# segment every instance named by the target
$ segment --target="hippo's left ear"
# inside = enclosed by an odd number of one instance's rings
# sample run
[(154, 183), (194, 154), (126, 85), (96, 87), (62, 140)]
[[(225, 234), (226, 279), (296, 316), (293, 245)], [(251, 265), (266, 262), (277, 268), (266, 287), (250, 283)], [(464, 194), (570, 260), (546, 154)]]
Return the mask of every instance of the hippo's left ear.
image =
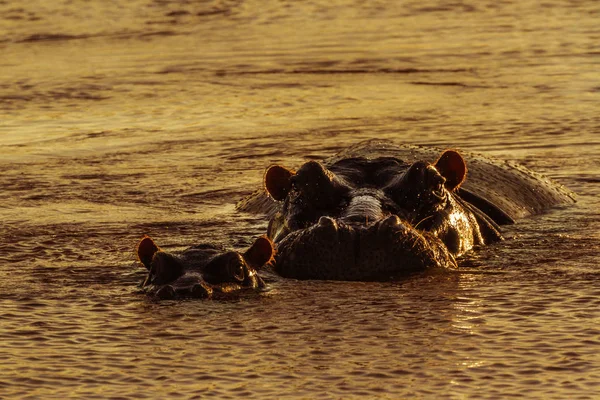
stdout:
[(268, 193), (274, 200), (279, 201), (284, 200), (291, 188), (291, 178), (295, 173), (279, 165), (273, 165), (266, 170), (264, 178), (264, 184)]
[(466, 163), (461, 155), (456, 150), (446, 150), (439, 158), (434, 165), (438, 171), (446, 180), (445, 185), (446, 189), (452, 191), (458, 188), (464, 182), (467, 172), (467, 168)]
[(150, 271), (150, 268), (153, 257), (156, 252), (160, 251), (160, 249), (153, 241), (149, 236), (145, 235), (140, 242), (137, 247), (137, 254), (139, 259), (144, 266)]
[(254, 243), (243, 255), (243, 257), (249, 266), (257, 269), (263, 266), (271, 260), (274, 254), (274, 250), (273, 245), (270, 239), (265, 236), (260, 236)]

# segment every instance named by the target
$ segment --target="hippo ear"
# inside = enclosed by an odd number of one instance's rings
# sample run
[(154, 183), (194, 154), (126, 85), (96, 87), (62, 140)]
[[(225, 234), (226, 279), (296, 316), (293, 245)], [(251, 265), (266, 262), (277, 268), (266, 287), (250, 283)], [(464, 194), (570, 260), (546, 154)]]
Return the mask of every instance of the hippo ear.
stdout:
[(156, 252), (160, 251), (160, 248), (155, 244), (151, 238), (145, 235), (140, 242), (137, 247), (137, 254), (139, 259), (144, 266), (150, 271), (151, 262), (153, 257)]
[(256, 269), (260, 268), (271, 260), (274, 254), (274, 250), (273, 245), (270, 239), (265, 236), (260, 236), (254, 243), (243, 255), (244, 259), (250, 266)]
[(293, 172), (279, 165), (273, 165), (267, 169), (264, 178), (265, 187), (270, 196), (275, 200), (280, 201), (284, 200), (291, 188), (291, 178), (294, 174)]
[(456, 150), (446, 150), (439, 158), (434, 165), (438, 171), (446, 180), (445, 185), (446, 189), (452, 191), (456, 189), (464, 182), (467, 172), (467, 166), (462, 156)]

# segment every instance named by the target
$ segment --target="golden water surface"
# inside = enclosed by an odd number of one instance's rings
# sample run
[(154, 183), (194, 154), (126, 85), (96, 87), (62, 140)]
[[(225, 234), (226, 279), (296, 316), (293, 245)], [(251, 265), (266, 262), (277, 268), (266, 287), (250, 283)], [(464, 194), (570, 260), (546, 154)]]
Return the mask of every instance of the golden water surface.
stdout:
[[(600, 177), (600, 4), (596, 1), (362, 1), (346, 0), (274, 1), (241, 0), (189, 1), (149, 0), (85, 1), (0, 1), (0, 362), (0, 398), (451, 398), (600, 399)], [(134, 246), (143, 234), (150, 234), (166, 249), (180, 249), (205, 240), (243, 248), (266, 229), (266, 221), (259, 216), (235, 213), (235, 201), (259, 187), (263, 169), (274, 162), (294, 167), (304, 160), (326, 157), (357, 141), (374, 138), (471, 150), (525, 164), (577, 192), (578, 204), (522, 221), (505, 229), (506, 241), (468, 255), (458, 273), (418, 277), (389, 283), (301, 282), (270, 277), (271, 291), (233, 301), (151, 301), (137, 291), (145, 273), (135, 261)]]

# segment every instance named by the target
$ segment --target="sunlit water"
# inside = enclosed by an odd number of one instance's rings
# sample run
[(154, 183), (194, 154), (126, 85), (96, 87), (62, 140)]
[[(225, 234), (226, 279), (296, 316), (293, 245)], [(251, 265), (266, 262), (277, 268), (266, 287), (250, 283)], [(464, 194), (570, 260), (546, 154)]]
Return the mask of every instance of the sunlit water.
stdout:
[[(298, 2), (226, 1), (187, 2), (156, 0), (69, 2), (0, 0), (0, 398), (202, 398), (401, 398), (600, 398), (600, 199), (600, 5), (595, 1), (368, 2), (347, 0)], [(301, 282), (270, 277), (270, 291), (232, 301), (150, 301), (136, 289), (144, 274), (135, 261), (134, 246), (143, 234), (150, 234), (167, 249), (178, 249), (202, 241), (224, 242), (240, 249), (265, 230), (266, 222), (258, 216), (236, 213), (235, 201), (259, 186), (264, 168), (275, 162), (294, 167), (304, 160), (329, 156), (348, 145), (371, 137), (465, 149), (519, 162), (547, 175), (579, 194), (577, 205), (525, 220), (504, 230), (508, 240), (468, 255), (458, 273), (426, 275), (391, 283)]]

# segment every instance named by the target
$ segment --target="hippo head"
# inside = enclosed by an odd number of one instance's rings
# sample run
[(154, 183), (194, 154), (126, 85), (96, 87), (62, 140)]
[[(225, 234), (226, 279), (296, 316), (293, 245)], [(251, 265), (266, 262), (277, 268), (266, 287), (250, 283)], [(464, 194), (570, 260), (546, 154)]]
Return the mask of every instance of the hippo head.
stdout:
[(374, 280), (388, 279), (434, 267), (456, 267), (455, 257), (483, 242), (475, 215), (455, 193), (466, 177), (467, 169), (465, 162), (458, 152), (449, 149), (433, 164), (421, 161), (409, 165), (390, 157), (373, 159), (357, 158), (344, 159), (326, 167), (319, 162), (308, 161), (295, 172), (280, 166), (270, 166), (265, 175), (265, 187), (270, 196), (281, 203), (281, 207), (270, 223), (268, 234), (278, 246), (276, 269), (281, 275), (303, 279)]
[(272, 260), (274, 250), (271, 241), (265, 237), (259, 237), (246, 252), (226, 251), (220, 248), (209, 244), (195, 246), (179, 253), (168, 253), (161, 250), (150, 237), (145, 236), (138, 245), (137, 250), (139, 260), (148, 269), (148, 274), (142, 286), (150, 294), (160, 298), (206, 298), (215, 295), (227, 294), (243, 289), (255, 289), (264, 288), (265, 284), (256, 271)]

